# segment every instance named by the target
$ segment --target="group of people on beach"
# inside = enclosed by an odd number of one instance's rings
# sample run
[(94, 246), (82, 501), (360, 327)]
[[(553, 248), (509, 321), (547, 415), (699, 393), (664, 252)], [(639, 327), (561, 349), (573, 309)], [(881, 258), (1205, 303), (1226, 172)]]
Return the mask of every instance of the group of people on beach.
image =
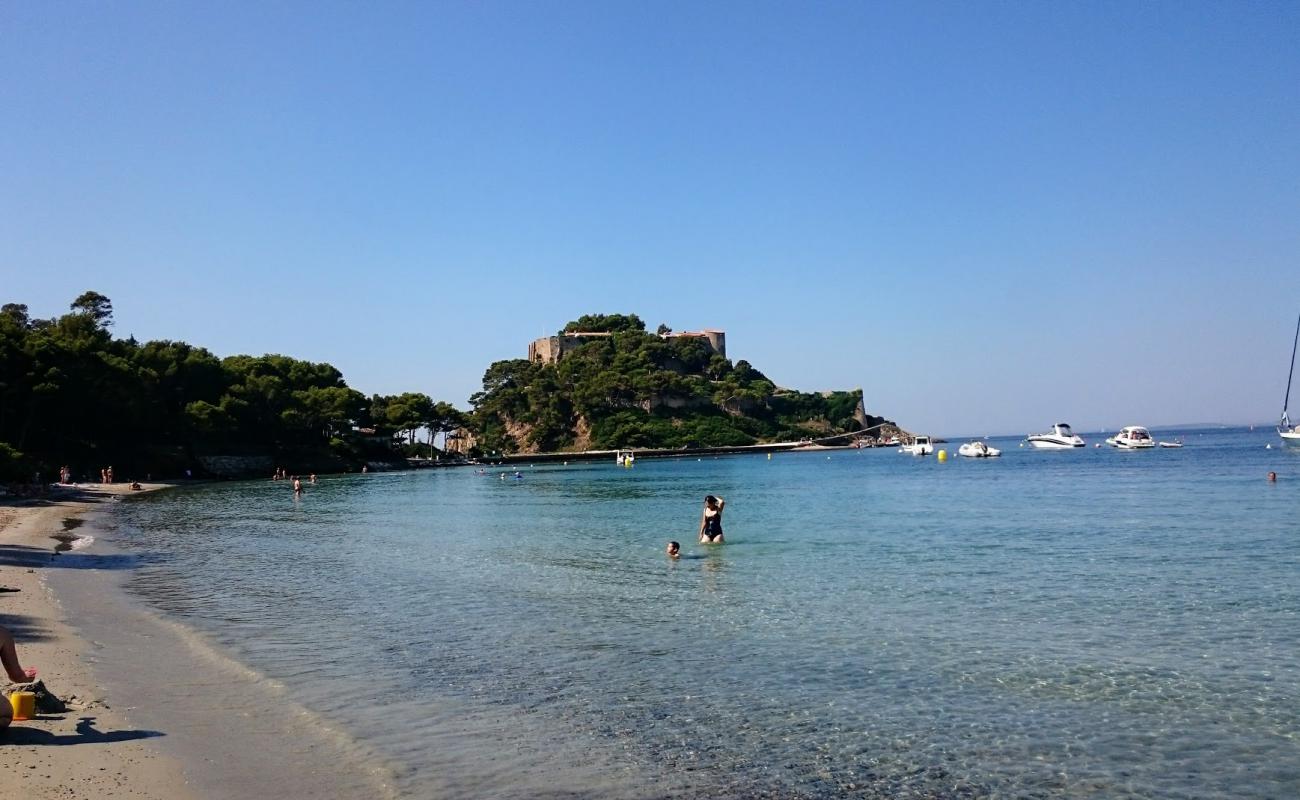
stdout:
[[(723, 498), (712, 495), (707, 495), (704, 500), (704, 504), (698, 534), (698, 540), (700, 544), (721, 544), (725, 542), (722, 525), (722, 519), (725, 502)], [(665, 552), (669, 557), (675, 559), (680, 557), (680, 544), (676, 541), (669, 541)]]

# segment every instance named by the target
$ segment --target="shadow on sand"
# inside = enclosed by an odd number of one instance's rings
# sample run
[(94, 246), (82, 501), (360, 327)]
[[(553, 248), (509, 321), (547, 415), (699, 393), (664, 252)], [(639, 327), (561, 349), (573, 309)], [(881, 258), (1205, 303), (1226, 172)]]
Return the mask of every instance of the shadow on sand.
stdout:
[(162, 732), (146, 730), (99, 731), (94, 728), (96, 717), (80, 717), (74, 734), (58, 734), (35, 728), (25, 727), (22, 722), (15, 722), (6, 731), (0, 731), (0, 741), (10, 744), (25, 745), (55, 745), (100, 744), (152, 738), (163, 736)]

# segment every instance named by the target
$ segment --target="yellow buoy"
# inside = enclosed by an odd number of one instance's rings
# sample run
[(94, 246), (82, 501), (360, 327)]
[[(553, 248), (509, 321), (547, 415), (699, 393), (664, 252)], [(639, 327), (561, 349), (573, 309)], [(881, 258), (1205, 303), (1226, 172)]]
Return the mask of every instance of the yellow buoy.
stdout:
[(943, 449), (940, 449), (937, 456), (939, 462), (946, 462), (947, 458), (947, 451)]

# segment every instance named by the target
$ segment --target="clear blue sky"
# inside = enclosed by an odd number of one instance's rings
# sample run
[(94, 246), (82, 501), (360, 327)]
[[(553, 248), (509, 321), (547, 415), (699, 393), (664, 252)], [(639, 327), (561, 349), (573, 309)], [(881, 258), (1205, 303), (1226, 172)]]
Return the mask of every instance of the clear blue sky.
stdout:
[(1300, 11), (1296, 3), (283, 3), (24, 3), (0, 6), (0, 297), (52, 317), (88, 287), (113, 298), (119, 335), (187, 340), (220, 354), (276, 352), (333, 363), (364, 393), (419, 390), (464, 406), (491, 360), (524, 356), (527, 341), (585, 312), (637, 312), (651, 325), (725, 328), (731, 357), (748, 359), (781, 385), (808, 390), (864, 386), (869, 410), (931, 433), (1027, 432), (1064, 418), (1079, 427), (1272, 419), (1279, 412), (1300, 294)]

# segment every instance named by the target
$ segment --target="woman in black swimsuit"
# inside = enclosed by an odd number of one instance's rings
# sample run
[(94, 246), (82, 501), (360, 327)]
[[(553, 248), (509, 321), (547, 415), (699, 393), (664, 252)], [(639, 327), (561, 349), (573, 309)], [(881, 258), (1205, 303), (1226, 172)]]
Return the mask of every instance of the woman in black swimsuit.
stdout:
[(722, 498), (709, 495), (705, 499), (699, 534), (699, 543), (724, 543), (722, 523), (722, 516), (725, 502)]

